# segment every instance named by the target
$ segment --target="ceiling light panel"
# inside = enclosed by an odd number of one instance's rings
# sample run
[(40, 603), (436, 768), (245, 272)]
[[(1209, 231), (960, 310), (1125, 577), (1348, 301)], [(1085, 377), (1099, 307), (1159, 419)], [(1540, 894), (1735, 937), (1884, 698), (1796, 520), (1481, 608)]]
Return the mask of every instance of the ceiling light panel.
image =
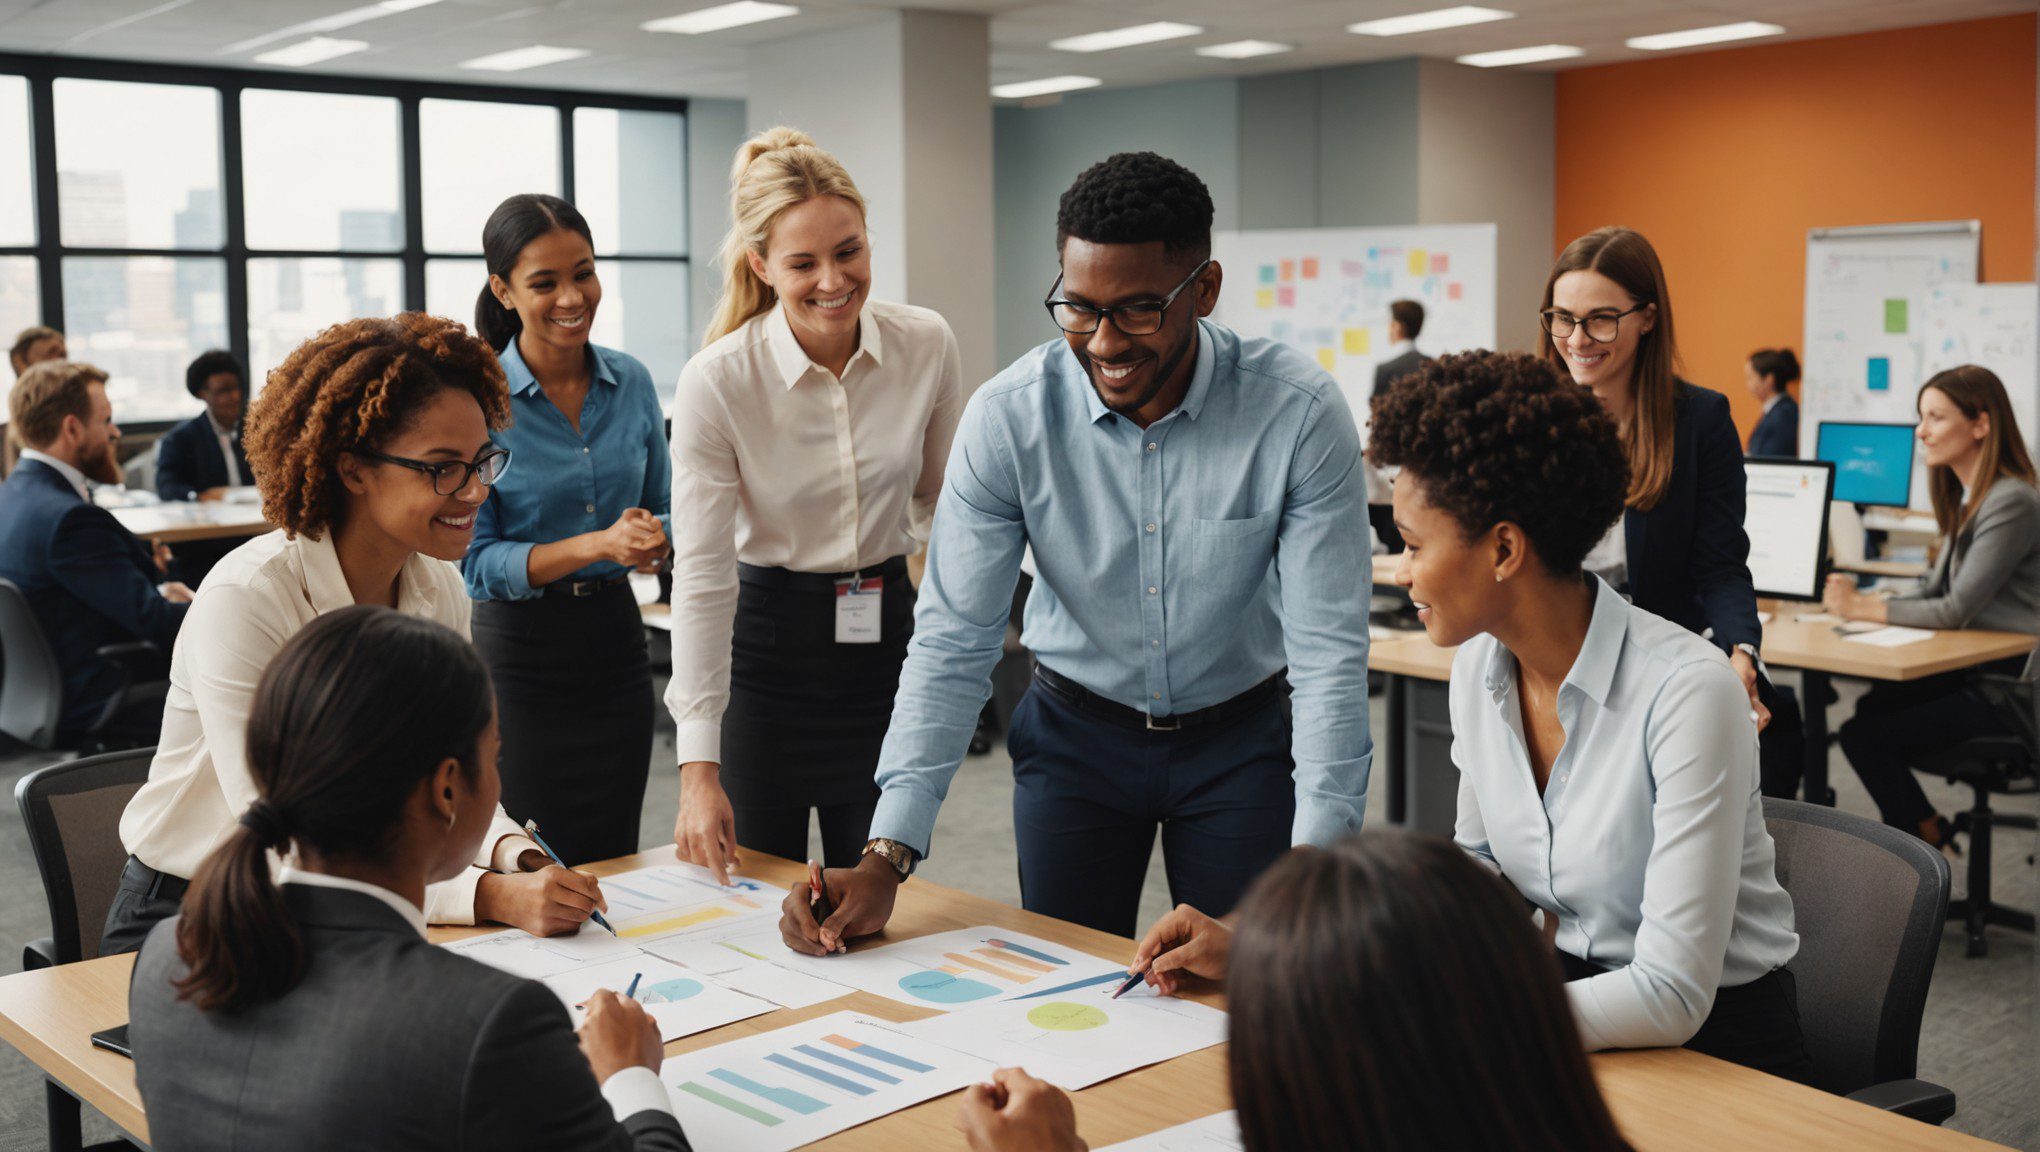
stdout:
[(1584, 49), (1575, 46), (1555, 44), (1542, 45), (1457, 56), (1455, 62), (1476, 67), (1501, 67), (1531, 64), (1584, 56)]
[(991, 95), (998, 98), (1021, 99), (1098, 87), (1103, 81), (1094, 77), (1069, 75), (998, 85), (991, 87)]
[(1236, 60), (1253, 58), (1286, 53), (1294, 50), (1294, 45), (1258, 40), (1243, 40), (1227, 43), (1200, 47), (1195, 50), (1197, 55), (1211, 58)]
[(472, 59), (460, 63), (458, 67), (469, 70), (511, 72), (555, 64), (588, 56), (591, 51), (584, 49), (535, 45)]
[(370, 46), (366, 41), (313, 37), (282, 48), (257, 55), (253, 59), (254, 63), (284, 67), (305, 67), (366, 50)]
[(1172, 22), (1156, 22), (1050, 41), (1049, 47), (1062, 51), (1088, 53), (1111, 50), (1202, 34), (1204, 30), (1201, 26)]
[(1778, 35), (1787, 30), (1779, 25), (1751, 21), (1627, 39), (1626, 45), (1633, 49), (1653, 51), (1676, 49)]
[(1516, 15), (1508, 11), (1476, 6), (1458, 6), (1431, 11), (1356, 23), (1348, 26), (1346, 30), (1356, 34), (1387, 37), (1428, 32), (1511, 19)]
[(763, 2), (759, 0), (741, 0), (735, 2), (641, 23), (640, 30), (693, 35), (710, 33), (751, 24), (790, 17), (799, 14), (800, 9), (792, 5)]

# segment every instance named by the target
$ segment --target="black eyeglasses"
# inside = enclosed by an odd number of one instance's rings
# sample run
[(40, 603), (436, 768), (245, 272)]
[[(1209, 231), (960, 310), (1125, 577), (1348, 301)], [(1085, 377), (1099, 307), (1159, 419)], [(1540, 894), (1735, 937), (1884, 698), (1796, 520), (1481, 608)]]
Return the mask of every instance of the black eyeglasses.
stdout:
[(1096, 307), (1057, 298), (1053, 294), (1062, 286), (1062, 276), (1058, 276), (1049, 298), (1043, 301), (1055, 323), (1066, 333), (1081, 335), (1095, 333), (1108, 317), (1121, 333), (1130, 336), (1150, 335), (1160, 330), (1167, 310), (1173, 302), (1213, 261), (1207, 258), (1187, 277), (1159, 301), (1146, 301), (1110, 307)]
[(1556, 340), (1568, 339), (1576, 328), (1583, 326), (1589, 339), (1598, 343), (1611, 343), (1617, 338), (1620, 328), (1620, 320), (1628, 315), (1642, 311), (1650, 306), (1647, 302), (1618, 313), (1597, 312), (1583, 319), (1577, 318), (1562, 310), (1552, 309), (1539, 313), (1544, 330)]
[(461, 461), (432, 462), (394, 456), (358, 447), (347, 450), (356, 456), (421, 472), (430, 477), (435, 494), (451, 497), (465, 489), (472, 478), (479, 478), (484, 487), (492, 487), (507, 471), (512, 455), (508, 449), (493, 446), (471, 462)]

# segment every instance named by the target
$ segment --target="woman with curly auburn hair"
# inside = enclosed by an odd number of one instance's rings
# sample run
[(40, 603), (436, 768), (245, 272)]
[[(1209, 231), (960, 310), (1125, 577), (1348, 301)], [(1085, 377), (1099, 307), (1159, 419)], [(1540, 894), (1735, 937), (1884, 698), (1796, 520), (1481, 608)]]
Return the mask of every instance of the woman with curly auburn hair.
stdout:
[[(1550, 365), (1524, 355), (1473, 353), (1442, 358), (1372, 400), (1371, 461), (1401, 468), (1392, 496), (1396, 523), (1407, 543), (1396, 572), (1434, 644), (1458, 647), (1449, 688), (1454, 762), (1461, 774), (1455, 838), (1463, 849), (1507, 879), (1538, 912), (1564, 972), (1575, 1022), (1588, 1049), (1679, 1045), (1795, 1080), (1809, 1074), (1792, 975), (1784, 968), (1799, 948), (1790, 899), (1778, 883), (1758, 785), (1756, 734), (1746, 693), (1723, 652), (1686, 629), (1633, 606), (1582, 563), (1622, 511), (1630, 474), (1615, 423), (1591, 393), (1561, 380)], [(1225, 973), (1230, 929), (1189, 908), (1159, 921), (1136, 951), (1135, 966), (1166, 992), (1182, 971), (1214, 977)]]
[[(471, 606), (453, 562), (465, 554), (479, 508), (510, 461), (490, 436), (510, 419), (503, 373), (490, 349), (453, 322), (417, 313), (337, 324), (302, 344), (274, 371), (247, 414), (245, 444), (274, 532), (243, 543), (214, 568), (191, 607), (189, 627), (173, 650), (163, 729), (149, 779), (127, 806), (119, 830), (129, 856), (106, 924), (103, 953), (137, 949), (153, 924), (175, 914), (190, 877), (257, 795), (247, 762), (247, 729), (256, 683), (281, 647), (315, 618), (358, 603), (389, 607), (469, 634)], [(426, 915), (437, 923), (505, 922), (541, 934), (574, 931), (603, 900), (594, 879), (552, 865), (499, 809), (472, 869), (427, 891)]]

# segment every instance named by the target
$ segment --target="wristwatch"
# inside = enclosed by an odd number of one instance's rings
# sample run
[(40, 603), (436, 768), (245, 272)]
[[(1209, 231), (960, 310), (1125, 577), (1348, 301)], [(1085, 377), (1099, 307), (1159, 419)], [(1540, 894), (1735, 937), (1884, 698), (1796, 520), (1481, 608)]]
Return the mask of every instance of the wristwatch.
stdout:
[(917, 853), (909, 846), (887, 838), (874, 838), (866, 844), (862, 852), (867, 855), (874, 854), (882, 856), (898, 873), (902, 882), (911, 875), (917, 863)]

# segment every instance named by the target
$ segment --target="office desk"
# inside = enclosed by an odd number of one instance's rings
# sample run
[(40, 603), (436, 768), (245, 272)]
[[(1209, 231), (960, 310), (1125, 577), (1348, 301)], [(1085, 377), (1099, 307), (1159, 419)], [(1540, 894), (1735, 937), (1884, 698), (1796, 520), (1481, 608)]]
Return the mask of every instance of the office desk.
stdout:
[(155, 504), (110, 509), (115, 518), (136, 536), (167, 544), (193, 541), (255, 536), (270, 531), (273, 526), (263, 519), (261, 505), (222, 501), (200, 502), (192, 501)]
[(1432, 737), (1450, 749), (1449, 705), (1446, 692), (1456, 648), (1442, 648), (1432, 643), (1423, 631), (1375, 628), (1370, 633), (1369, 669), (1386, 674), (1386, 725), (1381, 737), (1382, 761), (1386, 770), (1386, 811), (1390, 822), (1437, 834), (1450, 834), (1456, 802), (1456, 773), (1445, 771), (1450, 761), (1437, 755), (1423, 756), (1419, 747)]
[[(1639, 1152), (1719, 1152), (1723, 1147), (1780, 1150), (1848, 1147), (1857, 1152), (1999, 1147), (1901, 1118), (1685, 1050), (1602, 1053), (1592, 1057), (1595, 1074), (1618, 1122)], [(53, 1078), (137, 1137), (146, 1140), (146, 1126), (130, 1061), (90, 1047), (89, 1033), (127, 1021), (126, 992), (132, 957), (120, 956), (0, 978), (0, 1034)], [(1096, 1148), (1219, 1111), (1229, 1100), (1224, 1045), (1120, 1076), (1074, 1096), (1082, 1136)], [(902, 888), (893, 922), (879, 942), (987, 923), (1020, 929), (1114, 959), (1130, 957), (1134, 943), (915, 879)], [(926, 1102), (809, 1146), (834, 1152), (896, 1152), (900, 1149), (963, 1149), (962, 1138), (951, 1128), (957, 1100), (953, 1095)], [(678, 1054), (845, 1009), (899, 1021), (932, 1013), (859, 992), (840, 999), (799, 1011), (784, 1009), (668, 1044), (667, 1054)], [(803, 881), (804, 865), (747, 852), (745, 874), (788, 885)], [(672, 861), (671, 848), (659, 848), (590, 868), (601, 874)], [(452, 939), (486, 929), (433, 929), (434, 940)], [(1193, 997), (1222, 1008), (1223, 996), (1207, 991)]]
[(1766, 601), (1759, 606), (1771, 615), (1764, 627), (1763, 657), (1767, 666), (1797, 670), (1802, 674), (1805, 735), (1802, 794), (1807, 801), (1832, 806), (1835, 794), (1828, 784), (1829, 730), (1826, 706), (1817, 703), (1828, 698), (1832, 677), (1841, 676), (1888, 682), (1905, 682), (2027, 655), (2035, 649), (2035, 637), (2023, 633), (1941, 630), (1929, 639), (1892, 649), (1850, 640), (1835, 632), (1833, 622), (1801, 621), (1796, 617), (1820, 612), (1818, 605)]

